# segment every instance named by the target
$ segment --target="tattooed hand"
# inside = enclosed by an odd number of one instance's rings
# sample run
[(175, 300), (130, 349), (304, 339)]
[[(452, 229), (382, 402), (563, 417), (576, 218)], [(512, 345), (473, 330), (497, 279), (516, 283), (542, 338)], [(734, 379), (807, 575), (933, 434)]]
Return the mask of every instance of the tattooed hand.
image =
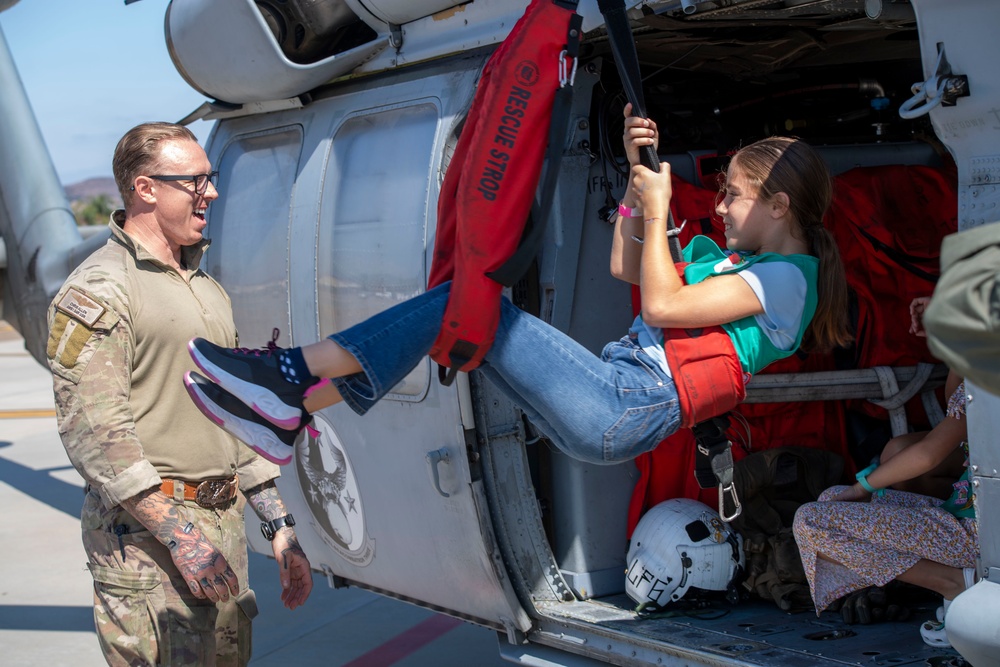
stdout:
[(207, 598), (213, 602), (228, 601), (231, 595), (235, 596), (240, 592), (238, 579), (222, 553), (204, 537), (198, 528), (189, 523), (173, 537), (173, 544), (168, 544), (172, 559), (193, 594), (200, 599)]
[(282, 589), (281, 600), (288, 609), (294, 609), (303, 604), (311, 593), (313, 583), (309, 561), (298, 543), (292, 528), (284, 527), (278, 530), (272, 543), (275, 558), (279, 566), (279, 576)]
[(239, 593), (239, 581), (222, 553), (204, 537), (198, 528), (188, 521), (181, 506), (157, 490), (150, 489), (122, 502), (122, 506), (155, 535), (158, 540), (169, 548), (172, 559), (193, 594), (200, 599), (208, 599), (214, 602), (225, 601)]
[[(311, 571), (309, 561), (297, 541), (293, 528), (285, 526), (276, 531), (272, 544), (274, 556), (279, 566), (279, 575), (282, 589), (281, 600), (288, 609), (295, 609), (306, 601), (312, 589)], [(246, 495), (251, 506), (262, 521), (271, 521), (288, 513), (273, 482), (269, 481), (247, 491)]]

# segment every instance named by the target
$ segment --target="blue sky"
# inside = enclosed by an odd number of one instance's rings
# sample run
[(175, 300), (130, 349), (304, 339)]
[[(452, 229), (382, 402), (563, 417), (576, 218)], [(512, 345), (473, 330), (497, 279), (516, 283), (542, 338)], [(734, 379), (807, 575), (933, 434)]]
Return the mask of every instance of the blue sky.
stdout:
[[(60, 179), (65, 186), (92, 177), (111, 176), (111, 157), (118, 139), (132, 126), (151, 120), (178, 121), (206, 101), (202, 95), (189, 87), (175, 70), (166, 49), (163, 26), (167, 0), (144, 0), (125, 6), (124, 0), (22, 0), (0, 15), (0, 24)], [(196, 121), (190, 127), (204, 144), (211, 128), (211, 122)]]

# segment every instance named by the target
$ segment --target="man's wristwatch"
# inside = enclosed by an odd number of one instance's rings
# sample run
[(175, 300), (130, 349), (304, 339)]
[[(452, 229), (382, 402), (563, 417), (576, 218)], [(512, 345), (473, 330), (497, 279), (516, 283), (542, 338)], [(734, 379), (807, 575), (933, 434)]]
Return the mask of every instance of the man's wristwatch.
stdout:
[(268, 541), (272, 541), (277, 531), (281, 528), (287, 526), (291, 527), (295, 525), (294, 517), (290, 514), (287, 514), (283, 516), (261, 524), (261, 531), (263, 535)]

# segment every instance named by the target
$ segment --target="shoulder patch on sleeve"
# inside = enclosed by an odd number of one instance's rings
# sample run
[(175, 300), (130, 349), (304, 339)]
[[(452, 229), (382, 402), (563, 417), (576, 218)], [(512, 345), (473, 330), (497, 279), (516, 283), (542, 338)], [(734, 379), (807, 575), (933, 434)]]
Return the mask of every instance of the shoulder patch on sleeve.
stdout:
[(58, 310), (86, 325), (87, 328), (92, 329), (106, 311), (105, 307), (75, 287), (70, 287), (62, 297), (55, 305)]
[(96, 349), (120, 319), (116, 312), (93, 296), (76, 287), (70, 287), (54, 302), (50, 315), (50, 329), (46, 352), (51, 370), (71, 381), (77, 381)]

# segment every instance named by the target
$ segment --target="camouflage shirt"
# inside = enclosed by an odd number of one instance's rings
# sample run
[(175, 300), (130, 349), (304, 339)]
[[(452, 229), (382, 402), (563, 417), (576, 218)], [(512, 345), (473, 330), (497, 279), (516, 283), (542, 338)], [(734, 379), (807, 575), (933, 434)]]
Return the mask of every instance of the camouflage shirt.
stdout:
[(1000, 344), (1000, 220), (950, 235), (943, 240), (941, 255), (942, 273), (924, 317), (930, 351), (958, 374), (994, 394), (1000, 394), (1000, 355), (996, 352)]
[[(196, 369), (185, 348), (191, 337), (203, 337), (220, 345), (233, 346), (237, 340), (230, 299), (217, 282), (198, 268), (189, 271), (187, 277), (156, 259), (121, 229), (125, 211), (112, 213), (112, 235), (107, 244), (88, 257), (69, 277), (49, 307), (47, 356), (54, 375), (54, 389), (59, 431), (70, 460), (109, 508), (169, 478), (195, 482), (205, 479), (229, 477), (238, 471), (241, 488), (245, 490), (277, 477), (279, 468), (258, 456), (204, 417), (191, 401), (183, 385), (183, 373)], [(198, 267), (208, 241), (182, 249), (183, 266)]]

